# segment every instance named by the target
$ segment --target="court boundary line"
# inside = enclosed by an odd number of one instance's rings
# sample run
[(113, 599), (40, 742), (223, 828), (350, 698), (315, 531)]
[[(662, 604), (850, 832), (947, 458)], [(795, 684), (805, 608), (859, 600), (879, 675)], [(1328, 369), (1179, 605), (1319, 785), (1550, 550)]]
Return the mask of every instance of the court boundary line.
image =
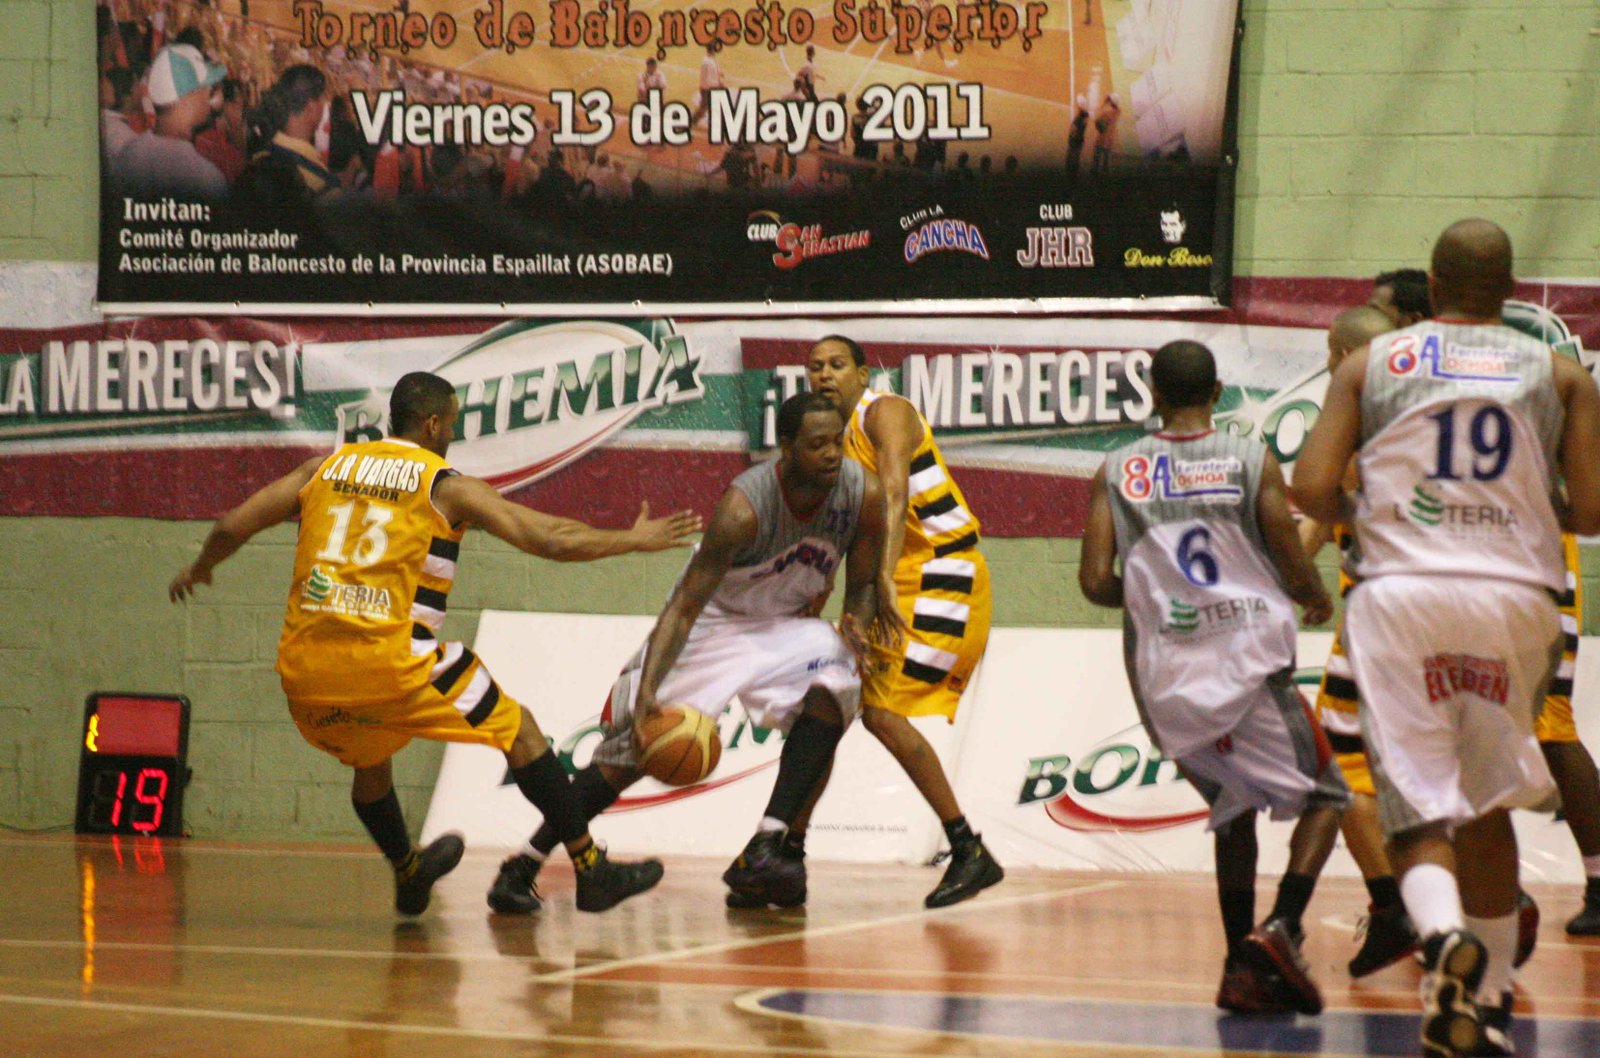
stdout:
[(1096, 893), (1124, 887), (1128, 883), (1121, 881), (1108, 881), (1062, 889), (983, 901), (969, 901), (946, 908), (929, 909), (833, 926), (777, 932), (763, 937), (694, 947), (598, 963), (535, 976), (532, 981), (539, 983), (578, 979), (635, 966), (648, 965), (701, 955), (751, 949), (803, 939), (809, 940), (856, 931), (925, 920), (934, 916), (952, 915), (983, 908), (995, 908)]
[[(685, 1041), (648, 1038), (547, 1033), (536, 1030), (525, 1032), (397, 1022), (384, 1022), (206, 1008), (0, 994), (0, 1004), (140, 1015), (157, 1015), (294, 1026), (313, 1029), (360, 1030), (404, 1036), (424, 1036), (593, 1046), (625, 1052), (629, 1049), (683, 1052)], [(843, 1050), (832, 1047), (774, 1045), (759, 1041), (738, 1044), (697, 1041), (689, 1045), (698, 1053), (824, 1055), (833, 1058), (889, 1058), (902, 1052), (891, 1048), (880, 1050)]]
[[(774, 1010), (760, 1006), (760, 1000), (780, 993), (806, 990), (791, 988), (768, 988), (734, 998), (735, 1007), (747, 1013), (771, 1018), (797, 1021), (823, 1026), (865, 1028), (883, 1031), (920, 1034), (927, 1037), (982, 1041), (1000, 1046), (1015, 1044), (1060, 1048), (1065, 1047), (1097, 1054), (1107, 1051), (1149, 1054), (1153, 1052), (1195, 1054), (1212, 1056), (1231, 1055), (1255, 1058), (1364, 1058), (1348, 1052), (1306, 1052), (1263, 1050), (1232, 1050), (1214, 1047), (1163, 1046), (1152, 1043), (1132, 1044), (1098, 1041), (1080, 1041), (989, 1033), (888, 1024)], [(924, 993), (933, 997), (940, 993)], [(1177, 1004), (1191, 1007), (1197, 1004)]]

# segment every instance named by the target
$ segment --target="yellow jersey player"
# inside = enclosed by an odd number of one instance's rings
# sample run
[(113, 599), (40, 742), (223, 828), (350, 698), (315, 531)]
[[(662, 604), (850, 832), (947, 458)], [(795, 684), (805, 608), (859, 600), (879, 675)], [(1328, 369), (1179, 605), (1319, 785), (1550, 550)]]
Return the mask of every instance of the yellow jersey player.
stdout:
[(983, 654), (991, 623), (989, 570), (979, 549), (980, 525), (940, 454), (929, 425), (907, 399), (869, 390), (865, 354), (854, 340), (834, 334), (814, 343), (807, 360), (808, 385), (847, 413), (846, 454), (880, 479), (885, 499), (887, 526), (878, 588), (880, 596), (894, 600), (907, 630), (894, 644), (875, 643), (862, 679), (863, 723), (902, 766), (941, 822), (951, 845), (951, 862), (940, 884), (924, 899), (927, 907), (951, 905), (1003, 880), (1003, 871), (964, 817), (935, 751), (908, 718), (940, 714), (952, 722), (962, 693)]
[(563, 562), (672, 547), (699, 529), (699, 519), (688, 512), (651, 520), (646, 506), (630, 530), (605, 530), (510, 503), (485, 482), (453, 471), (445, 457), (460, 410), (453, 384), (436, 375), (416, 371), (401, 378), (391, 394), (389, 437), (342, 446), (329, 456), (315, 458), (263, 488), (217, 521), (196, 560), (177, 573), (168, 590), (173, 602), (189, 598), (198, 584), (210, 584), (214, 568), (260, 531), (299, 516), (296, 556), (277, 665), (292, 716), (305, 740), (353, 769), (353, 809), (394, 868), (397, 911), (408, 916), (425, 911), (434, 882), (455, 867), (464, 849), (459, 835), (446, 834), (422, 849), (413, 847), (393, 788), (390, 758), (414, 737), (488, 745), (504, 752), (520, 791), (555, 825), (577, 871), (578, 909), (599, 912), (655, 885), (662, 873), (659, 861), (611, 862), (590, 837), (563, 770), (529, 711), (501, 690), (469, 647), (439, 639), (464, 532), (475, 525), (528, 553)]

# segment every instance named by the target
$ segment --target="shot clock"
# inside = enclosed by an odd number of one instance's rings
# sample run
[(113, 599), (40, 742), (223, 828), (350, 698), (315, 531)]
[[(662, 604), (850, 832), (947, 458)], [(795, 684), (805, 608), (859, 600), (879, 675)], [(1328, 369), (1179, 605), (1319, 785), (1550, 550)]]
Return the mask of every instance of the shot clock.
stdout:
[(75, 829), (76, 833), (178, 836), (182, 834), (182, 798), (189, 774), (186, 758), (190, 704), (184, 696), (119, 693), (94, 693), (86, 701), (82, 738)]

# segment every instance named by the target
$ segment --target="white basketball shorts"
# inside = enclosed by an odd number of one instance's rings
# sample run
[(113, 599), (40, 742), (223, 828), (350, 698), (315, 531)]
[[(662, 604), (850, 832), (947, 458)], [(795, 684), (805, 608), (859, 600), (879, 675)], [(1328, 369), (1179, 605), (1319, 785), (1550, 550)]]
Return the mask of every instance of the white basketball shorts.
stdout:
[[(657, 689), (659, 705), (687, 705), (715, 718), (737, 696), (753, 725), (786, 732), (803, 710), (803, 698), (812, 687), (824, 688), (837, 702), (847, 728), (860, 710), (860, 680), (854, 657), (833, 625), (817, 617), (701, 617), (694, 625), (680, 655)], [(634, 702), (648, 644), (643, 645), (618, 676), (602, 719), (609, 733), (594, 759), (623, 768), (636, 766), (630, 732)]]
[(1351, 796), (1324, 734), (1292, 681), (1292, 669), (1272, 676), (1249, 697), (1249, 703), (1233, 730), (1215, 742), (1180, 755), (1176, 763), (1211, 807), (1208, 830), (1217, 830), (1244, 813), (1267, 811), (1274, 820), (1297, 818), (1308, 808), (1324, 806), (1343, 807)]
[(1556, 601), (1543, 589), (1504, 580), (1462, 577), (1387, 575), (1361, 583), (1348, 596), (1345, 644), (1361, 693), (1361, 721), (1385, 833), (1392, 835), (1441, 820), (1453, 827), (1502, 807), (1532, 807), (1549, 798), (1554, 785), (1533, 729), (1550, 678), (1561, 656), (1562, 635)]

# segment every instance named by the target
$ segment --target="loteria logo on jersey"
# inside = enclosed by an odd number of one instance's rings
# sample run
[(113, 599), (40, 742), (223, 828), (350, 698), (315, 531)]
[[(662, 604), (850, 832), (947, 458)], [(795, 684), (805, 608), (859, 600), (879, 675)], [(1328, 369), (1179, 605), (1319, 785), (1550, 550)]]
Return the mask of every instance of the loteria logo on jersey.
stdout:
[(1149, 741), (1140, 725), (1135, 724), (1106, 738), (1079, 757), (1076, 763), (1067, 755), (1030, 758), (1017, 803), (1021, 806), (1043, 802), (1047, 816), (1065, 829), (1088, 832), (1105, 831), (1141, 832), (1172, 828), (1207, 818), (1210, 812), (1196, 792)]
[[(456, 385), (461, 411), (449, 457), (453, 465), (505, 491), (536, 481), (577, 459), (648, 410), (703, 397), (699, 357), (666, 320), (572, 321), (517, 320), (494, 328), (431, 369)], [(382, 411), (373, 400), (340, 408), (340, 432), (346, 442), (380, 438)]]

